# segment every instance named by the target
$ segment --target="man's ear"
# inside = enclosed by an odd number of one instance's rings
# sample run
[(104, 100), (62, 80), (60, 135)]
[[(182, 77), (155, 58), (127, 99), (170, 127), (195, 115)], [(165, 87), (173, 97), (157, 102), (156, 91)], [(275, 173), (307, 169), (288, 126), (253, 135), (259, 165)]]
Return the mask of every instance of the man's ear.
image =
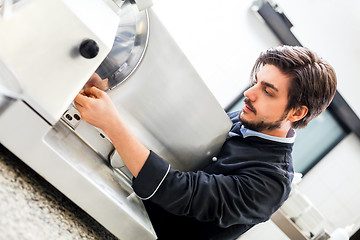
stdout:
[(297, 107), (297, 108), (290, 111), (290, 115), (288, 116), (288, 120), (291, 122), (295, 122), (300, 120), (306, 116), (308, 112), (308, 107), (304, 105), (303, 105), (299, 107)]

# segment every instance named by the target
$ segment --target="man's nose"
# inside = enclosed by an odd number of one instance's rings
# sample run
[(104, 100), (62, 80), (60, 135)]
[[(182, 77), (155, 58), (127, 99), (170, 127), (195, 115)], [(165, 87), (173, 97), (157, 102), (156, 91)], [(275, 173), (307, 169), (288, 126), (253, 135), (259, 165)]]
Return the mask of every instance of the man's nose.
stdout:
[(254, 101), (256, 100), (256, 96), (255, 89), (254, 87), (256, 86), (253, 86), (249, 88), (244, 92), (244, 96), (249, 99), (249, 100), (253, 102)]

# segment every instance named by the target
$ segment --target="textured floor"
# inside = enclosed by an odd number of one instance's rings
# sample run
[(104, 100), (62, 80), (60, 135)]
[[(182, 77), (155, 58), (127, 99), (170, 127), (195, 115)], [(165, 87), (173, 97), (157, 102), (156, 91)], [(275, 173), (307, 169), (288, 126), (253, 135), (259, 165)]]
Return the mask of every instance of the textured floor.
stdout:
[(24, 239), (28, 240), (57, 239), (108, 239), (118, 239), (114, 236), (71, 201), (16, 157), (0, 144), (0, 240), (13, 240)]

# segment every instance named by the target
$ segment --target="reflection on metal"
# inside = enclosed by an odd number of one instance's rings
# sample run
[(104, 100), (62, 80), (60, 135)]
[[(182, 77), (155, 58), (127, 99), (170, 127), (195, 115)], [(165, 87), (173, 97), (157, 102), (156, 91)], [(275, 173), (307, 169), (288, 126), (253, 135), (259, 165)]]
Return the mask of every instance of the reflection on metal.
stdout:
[(139, 12), (136, 6), (127, 1), (122, 6), (118, 13), (120, 18), (120, 22), (114, 42), (114, 44), (109, 54), (95, 72), (103, 79), (108, 79), (108, 88), (111, 89), (127, 79), (136, 69), (140, 63), (147, 47), (149, 30), (148, 23), (148, 15), (146, 10)]
[(114, 151), (110, 154), (109, 159), (109, 161), (110, 165), (120, 173), (122, 174), (122, 176), (130, 182), (132, 181), (133, 175), (132, 174), (123, 161), (120, 156), (114, 148)]
[(0, 58), (0, 116), (4, 110), (5, 111), (7, 107), (17, 99), (19, 98), (22, 93), (22, 89), (18, 80), (14, 74), (8, 67), (5, 63), (4, 60)]
[(18, 78), (1, 57), (0, 58), (0, 95), (2, 94), (3, 95), (14, 99), (21, 98), (20, 96), (23, 92), (20, 81)]
[(1, 94), (1, 91), (0, 94), (0, 115), (7, 109), (14, 100), (6, 96)]
[(125, 0), (113, 0), (113, 2), (118, 6), (116, 7), (121, 8), (122, 5), (124, 4)]

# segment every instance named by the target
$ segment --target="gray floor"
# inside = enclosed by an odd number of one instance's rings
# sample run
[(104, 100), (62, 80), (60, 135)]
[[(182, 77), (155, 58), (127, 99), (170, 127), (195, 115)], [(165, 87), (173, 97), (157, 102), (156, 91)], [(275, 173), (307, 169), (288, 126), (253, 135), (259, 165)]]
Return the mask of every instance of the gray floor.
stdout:
[(118, 239), (109, 232), (97, 222), (35, 172), (16, 157), (0, 144), (0, 240), (24, 239), (28, 240), (51, 239)]

